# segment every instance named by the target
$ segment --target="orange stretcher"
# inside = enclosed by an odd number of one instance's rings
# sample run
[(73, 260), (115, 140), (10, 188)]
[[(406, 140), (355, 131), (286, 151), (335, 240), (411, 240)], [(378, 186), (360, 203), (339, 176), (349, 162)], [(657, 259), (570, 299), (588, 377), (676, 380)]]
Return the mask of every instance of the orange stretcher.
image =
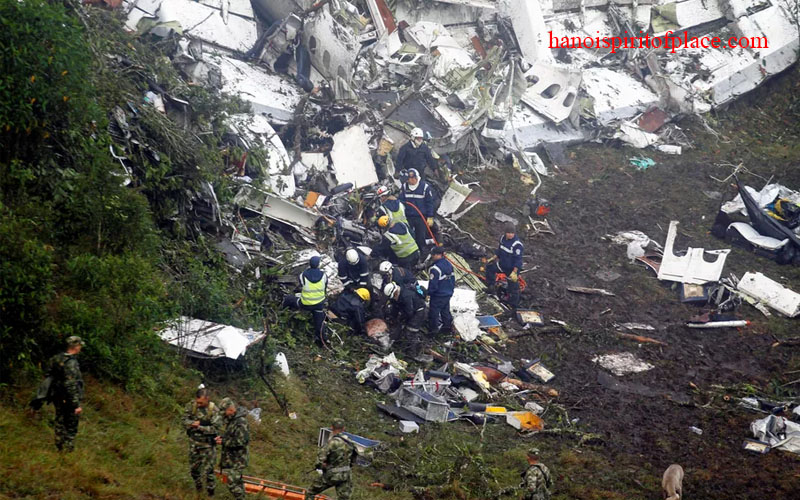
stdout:
[[(246, 493), (260, 495), (268, 498), (294, 500), (304, 500), (307, 489), (287, 484), (258, 478), (250, 476), (242, 476), (244, 483)], [(227, 483), (228, 479), (226, 475), (217, 470), (215, 472), (223, 483)], [(323, 495), (315, 495), (313, 500), (332, 500), (330, 497)]]

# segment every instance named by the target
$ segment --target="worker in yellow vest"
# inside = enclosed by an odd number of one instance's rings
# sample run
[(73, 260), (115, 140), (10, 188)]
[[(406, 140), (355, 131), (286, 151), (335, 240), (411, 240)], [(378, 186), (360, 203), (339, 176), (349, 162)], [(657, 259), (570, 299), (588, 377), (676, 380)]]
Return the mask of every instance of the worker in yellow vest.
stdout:
[(320, 256), (313, 256), (309, 261), (309, 267), (298, 277), (301, 288), (300, 293), (286, 296), (283, 301), (283, 306), (289, 308), (303, 310), (311, 312), (314, 326), (314, 335), (323, 345), (327, 344), (327, 336), (324, 323), (326, 316), (325, 312), (327, 285), (328, 280), (326, 275), (320, 268)]
[(419, 248), (409, 228), (405, 223), (397, 221), (392, 221), (389, 217), (384, 215), (378, 219), (378, 226), (386, 230), (383, 234), (383, 238), (379, 246), (376, 250), (378, 254), (386, 255), (389, 261), (402, 267), (408, 268), (412, 268), (418, 263), (420, 256)]

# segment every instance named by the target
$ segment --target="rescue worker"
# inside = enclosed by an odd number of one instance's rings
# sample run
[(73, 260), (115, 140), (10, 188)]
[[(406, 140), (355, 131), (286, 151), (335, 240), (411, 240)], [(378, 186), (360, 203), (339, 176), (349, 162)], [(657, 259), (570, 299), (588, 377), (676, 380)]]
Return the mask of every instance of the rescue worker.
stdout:
[(288, 295), (284, 297), (283, 306), (289, 308), (310, 311), (312, 315), (314, 333), (317, 339), (324, 344), (328, 342), (324, 324), (326, 316), (325, 312), (328, 277), (319, 267), (321, 260), (320, 256), (312, 256), (309, 261), (309, 268), (302, 272), (299, 277), (299, 281), (301, 288), (299, 295)]
[(227, 477), (229, 490), (236, 500), (242, 500), (246, 497), (242, 474), (248, 463), (248, 447), (250, 439), (249, 428), (246, 409), (235, 404), (232, 399), (226, 397), (220, 403), (220, 408), (223, 413), (224, 427), (222, 435), (216, 438), (216, 443), (222, 445), (221, 459), (220, 464), (221, 473)]
[(436, 170), (438, 163), (428, 145), (424, 143), (424, 133), (422, 129), (417, 127), (411, 130), (411, 140), (405, 143), (400, 149), (397, 156), (396, 169), (401, 170), (418, 169), (419, 173), (424, 173), (426, 168), (430, 167), (430, 175)]
[(345, 288), (354, 289), (361, 288), (371, 289), (370, 279), (369, 258), (364, 252), (357, 248), (348, 248), (345, 253), (345, 257), (338, 262), (338, 275), (342, 282)]
[(418, 171), (413, 168), (408, 170), (408, 179), (402, 186), (400, 198), (406, 205), (406, 215), (415, 240), (421, 252), (425, 249), (428, 242), (433, 243), (431, 235), (433, 219), (435, 201), (431, 188), (425, 181), (421, 179)]
[(407, 224), (408, 222), (406, 215), (405, 206), (399, 199), (389, 193), (389, 189), (385, 186), (380, 186), (377, 191), (377, 194), (379, 198), (380, 204), (377, 210), (378, 217), (385, 215), (389, 217), (390, 222), (402, 222)]
[(381, 290), (388, 284), (394, 282), (401, 286), (408, 286), (415, 287), (416, 283), (416, 277), (413, 272), (403, 267), (394, 265), (388, 261), (383, 261), (379, 266), (379, 270), (382, 277)]
[(523, 491), (522, 500), (547, 500), (550, 498), (553, 481), (549, 470), (545, 465), (538, 462), (539, 456), (539, 450), (536, 448), (530, 448), (527, 453), (528, 468), (522, 475), (523, 480), (520, 486)]
[(336, 487), (337, 500), (349, 500), (352, 495), (351, 469), (357, 457), (355, 447), (342, 433), (345, 427), (343, 419), (335, 419), (331, 425), (332, 436), (326, 445), (319, 450), (315, 467), (320, 476), (316, 478), (305, 494), (305, 500), (311, 500), (318, 494), (332, 487)]
[(496, 263), (490, 262), (486, 267), (487, 293), (495, 293), (496, 283), (496, 276), (498, 271), (506, 274), (507, 280), (507, 289), (509, 296), (509, 302), (515, 312), (519, 304), (520, 299), (519, 274), (521, 270), (524, 247), (522, 242), (517, 236), (514, 224), (510, 222), (506, 222), (504, 228), (504, 235), (501, 236), (498, 248), (495, 253)]
[(448, 333), (452, 331), (452, 323), (453, 319), (450, 310), (450, 300), (453, 295), (455, 286), (455, 279), (453, 266), (444, 256), (443, 248), (437, 246), (432, 251), (433, 264), (429, 269), (429, 277), (428, 294), (430, 298), (429, 309), (429, 334), (434, 335), (440, 333)]
[(378, 248), (378, 252), (383, 255), (388, 255), (390, 261), (404, 267), (413, 267), (418, 263), (420, 254), (418, 245), (406, 224), (398, 221), (390, 222), (390, 218), (385, 215), (378, 218), (378, 226), (385, 230), (380, 244)]
[(403, 331), (405, 340), (410, 344), (412, 352), (416, 353), (419, 349), (419, 332), (425, 320), (425, 300), (422, 294), (415, 288), (400, 285), (392, 282), (386, 285), (383, 290), (384, 294), (390, 302), (396, 303), (392, 316), (396, 316), (399, 323), (404, 325)]
[(371, 293), (365, 288), (359, 288), (354, 290), (350, 289), (343, 290), (331, 306), (331, 310), (339, 317), (345, 320), (355, 333), (366, 335), (366, 307), (369, 303), (371, 298)]
[(194, 481), (197, 492), (203, 492), (203, 479), (205, 479), (205, 490), (209, 496), (213, 496), (215, 489), (215, 478), (214, 469), (216, 462), (216, 440), (221, 431), (222, 421), (220, 412), (213, 402), (209, 401), (207, 388), (201, 387), (196, 392), (194, 401), (187, 404), (185, 409), (183, 421), (184, 427), (189, 438), (189, 460), (191, 477)]
[(50, 360), (49, 373), (51, 380), (49, 392), (49, 397), (55, 408), (55, 444), (58, 451), (70, 452), (74, 450), (74, 440), (77, 433), (80, 416), (82, 412), (81, 401), (84, 394), (84, 385), (77, 357), (85, 343), (79, 336), (69, 336), (66, 341), (66, 351), (56, 355)]

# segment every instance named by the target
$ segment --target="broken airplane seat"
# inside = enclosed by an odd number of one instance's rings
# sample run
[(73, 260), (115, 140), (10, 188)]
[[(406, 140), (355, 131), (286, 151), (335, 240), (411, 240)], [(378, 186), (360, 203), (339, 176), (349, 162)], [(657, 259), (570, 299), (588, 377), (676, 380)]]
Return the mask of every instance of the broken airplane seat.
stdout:
[[(245, 493), (257, 495), (268, 498), (292, 500), (304, 500), (307, 489), (275, 481), (267, 480), (251, 476), (242, 476), (244, 483)], [(215, 470), (215, 473), (223, 483), (227, 484), (229, 480), (227, 476), (219, 470)], [(333, 500), (332, 498), (324, 495), (315, 495), (312, 500)]]

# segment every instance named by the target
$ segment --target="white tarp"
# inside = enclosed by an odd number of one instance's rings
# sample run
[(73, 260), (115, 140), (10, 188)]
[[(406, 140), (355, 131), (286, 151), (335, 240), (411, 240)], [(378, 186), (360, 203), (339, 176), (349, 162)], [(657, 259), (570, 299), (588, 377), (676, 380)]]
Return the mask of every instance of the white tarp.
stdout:
[(232, 359), (238, 359), (246, 350), (250, 346), (264, 337), (265, 333), (252, 330), (246, 330), (232, 326), (182, 316), (172, 324), (158, 333), (165, 342), (188, 351), (190, 355), (206, 358), (215, 358), (226, 357)]

